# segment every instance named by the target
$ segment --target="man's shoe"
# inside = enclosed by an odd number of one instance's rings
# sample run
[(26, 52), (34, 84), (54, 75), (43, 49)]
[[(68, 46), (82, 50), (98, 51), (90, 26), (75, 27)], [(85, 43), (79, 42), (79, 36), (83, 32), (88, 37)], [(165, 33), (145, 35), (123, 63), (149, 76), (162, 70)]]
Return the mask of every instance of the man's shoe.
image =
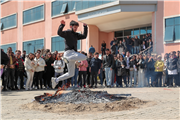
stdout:
[(52, 85), (53, 90), (54, 89), (58, 83), (56, 82), (56, 78), (52, 77), (51, 79)]
[(62, 59), (65, 63), (69, 63), (69, 61), (64, 57), (62, 57)]

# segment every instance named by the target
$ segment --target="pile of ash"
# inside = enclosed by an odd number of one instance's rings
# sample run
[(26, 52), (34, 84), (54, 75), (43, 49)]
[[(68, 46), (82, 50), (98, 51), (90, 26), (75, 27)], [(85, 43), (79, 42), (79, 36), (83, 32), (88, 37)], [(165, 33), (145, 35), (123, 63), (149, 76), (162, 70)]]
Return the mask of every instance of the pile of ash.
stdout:
[[(46, 93), (44, 95), (40, 96), (36, 96), (35, 99), (37, 101), (42, 104), (53, 103), (57, 103), (62, 102), (67, 103), (80, 104), (97, 103), (105, 103), (117, 101), (124, 99), (126, 99), (126, 97), (120, 94), (108, 94), (107, 91), (92, 91), (89, 89), (75, 89), (73, 90), (71, 91), (73, 92), (58, 94), (60, 95), (53, 96)], [(131, 94), (127, 95), (125, 96), (131, 96), (129, 95)]]

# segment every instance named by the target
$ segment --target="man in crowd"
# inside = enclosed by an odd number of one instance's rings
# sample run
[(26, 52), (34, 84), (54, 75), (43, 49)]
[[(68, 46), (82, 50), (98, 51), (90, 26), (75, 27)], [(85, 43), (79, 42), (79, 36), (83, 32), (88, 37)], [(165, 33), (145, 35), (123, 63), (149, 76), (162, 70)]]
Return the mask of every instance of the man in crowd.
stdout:
[(23, 61), (25, 61), (26, 53), (26, 51), (24, 49), (21, 59), (22, 57)]
[(106, 49), (106, 54), (103, 59), (103, 67), (105, 70), (106, 81), (107, 87), (110, 87), (112, 79), (112, 71), (114, 63), (112, 62), (114, 62), (114, 58), (112, 54), (111, 56), (109, 49)]
[(130, 55), (129, 50), (128, 52), (127, 50), (126, 55), (124, 59), (126, 63), (126, 73), (127, 77), (126, 78), (127, 80), (125, 81), (128, 81), (128, 83), (126, 83), (125, 82), (127, 88), (127, 84), (129, 84), (129, 79), (130, 73), (130, 63), (129, 65), (130, 61), (130, 58), (131, 60)]
[(1, 90), (4, 91), (8, 90), (7, 89), (6, 83), (7, 81), (7, 76), (5, 75), (4, 68), (8, 63), (9, 61), (9, 59), (6, 53), (4, 53), (4, 52), (1, 48), (1, 71), (2, 85), (5, 87)]
[(128, 37), (130, 36), (127, 36), (126, 40), (127, 52), (128, 50), (131, 54), (132, 44), (132, 40)]
[(99, 53), (96, 52), (95, 55), (95, 57), (91, 59), (89, 71), (91, 72), (91, 89), (94, 85), (94, 79), (95, 81), (95, 88), (97, 88), (97, 75), (100, 74), (101, 62), (99, 58), (97, 57), (99, 57)]
[(137, 54), (139, 53), (140, 40), (140, 38), (139, 40), (137, 35), (134, 40), (134, 53)]
[(87, 71), (87, 75), (86, 77), (87, 79), (86, 78), (87, 82), (88, 87), (90, 87), (90, 79), (91, 73), (89, 69), (90, 67), (90, 63), (92, 58), (91, 53), (88, 53), (88, 57), (87, 60), (88, 64)]
[(118, 43), (118, 41), (116, 37), (115, 36), (114, 41), (113, 39), (110, 43), (110, 46), (112, 46), (115, 41), (115, 45), (119, 44)]
[(116, 43), (114, 41), (113, 44), (111, 47), (111, 52), (112, 54), (116, 54)]
[(93, 55), (95, 53), (95, 49), (91, 44), (91, 47), (89, 49), (89, 53), (91, 53)]

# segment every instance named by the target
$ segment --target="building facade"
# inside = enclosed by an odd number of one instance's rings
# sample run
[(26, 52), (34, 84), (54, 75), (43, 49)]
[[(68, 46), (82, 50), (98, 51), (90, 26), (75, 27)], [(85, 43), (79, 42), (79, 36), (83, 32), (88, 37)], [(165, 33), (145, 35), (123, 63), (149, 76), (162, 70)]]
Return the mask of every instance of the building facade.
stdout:
[(34, 52), (38, 49), (50, 49), (52, 52), (56, 50), (60, 52), (64, 52), (64, 39), (57, 35), (57, 31), (61, 20), (65, 20), (66, 24), (64, 30), (70, 29), (69, 24), (71, 20), (78, 21), (80, 25), (77, 32), (83, 33), (83, 23), (88, 24), (88, 35), (86, 39), (78, 41), (78, 50), (88, 52), (89, 47), (92, 45), (94, 46), (97, 52), (101, 52), (101, 44), (104, 40), (107, 44), (107, 48), (110, 48), (110, 43), (115, 36), (120, 40), (129, 36), (133, 37), (137, 35), (140, 38), (147, 33), (152, 33), (152, 40), (154, 43), (154, 51), (158, 54), (163, 55), (168, 52), (180, 50), (180, 1), (140, 1), (102, 0), (78, 0), (76, 1), (72, 0), (64, 1), (66, 0), (57, 1), (59, 0), (29, 1), (21, 1), (5, 0), (1, 0), (1, 49), (7, 50), (8, 47), (12, 47), (13, 51), (17, 50), (26, 50), (27, 53)]

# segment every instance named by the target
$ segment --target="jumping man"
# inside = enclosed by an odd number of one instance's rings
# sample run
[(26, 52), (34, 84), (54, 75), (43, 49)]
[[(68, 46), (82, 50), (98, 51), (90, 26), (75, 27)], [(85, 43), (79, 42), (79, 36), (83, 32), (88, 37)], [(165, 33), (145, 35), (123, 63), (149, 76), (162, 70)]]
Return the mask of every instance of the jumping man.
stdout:
[(85, 23), (83, 24), (84, 28), (84, 33), (82, 34), (76, 33), (77, 30), (79, 26), (78, 22), (73, 21), (73, 19), (70, 23), (70, 26), (71, 30), (63, 31), (62, 31), (65, 25), (65, 21), (63, 20), (62, 20), (57, 33), (59, 33), (57, 34), (65, 39), (65, 49), (64, 56), (62, 58), (67, 65), (68, 69), (68, 72), (64, 74), (57, 78), (52, 78), (51, 83), (52, 81), (52, 88), (54, 89), (58, 83), (60, 81), (61, 81), (65, 80), (74, 76), (75, 72), (75, 61), (79, 61), (86, 60), (86, 56), (77, 52), (77, 40), (85, 39), (87, 36), (87, 25)]

